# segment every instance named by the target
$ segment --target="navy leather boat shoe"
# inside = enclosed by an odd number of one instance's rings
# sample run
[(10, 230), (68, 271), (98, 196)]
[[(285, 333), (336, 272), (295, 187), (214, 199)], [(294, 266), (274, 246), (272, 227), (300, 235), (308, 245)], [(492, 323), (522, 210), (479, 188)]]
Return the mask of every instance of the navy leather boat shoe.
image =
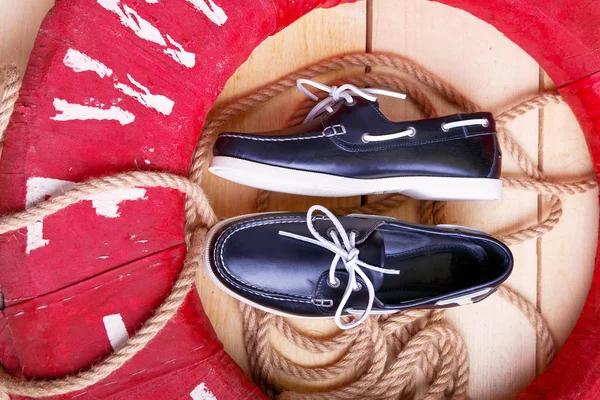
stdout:
[(487, 200), (498, 199), (502, 197), (501, 168), (501, 154), (492, 113), (457, 114), (438, 118), (414, 121), (394, 122), (385, 117), (379, 109), (375, 95), (401, 97), (405, 95), (377, 89), (359, 89), (351, 85), (334, 88), (300, 79), (299, 86), (306, 93), (316, 99), (303, 85), (312, 84), (331, 94), (315, 106), (304, 124), (284, 130), (257, 134), (227, 133), (220, 134), (213, 148), (213, 158), (209, 168), (211, 172), (226, 179), (261, 189), (304, 195), (339, 197), (379, 193), (396, 192), (420, 199), (447, 200)]
[[(510, 275), (514, 260), (509, 249), (499, 241), (481, 232), (458, 227), (431, 227), (406, 223), (385, 217), (356, 215), (338, 218), (322, 206), (314, 206), (306, 213), (266, 213), (243, 216), (226, 220), (218, 224), (209, 232), (206, 249), (205, 266), (211, 279), (223, 290), (237, 299), (262, 310), (284, 316), (315, 318), (334, 317), (339, 328), (346, 329), (359, 325), (370, 314), (392, 313), (411, 308), (445, 308), (480, 301), (494, 292)], [(346, 325), (341, 317), (351, 313), (359, 316)]]

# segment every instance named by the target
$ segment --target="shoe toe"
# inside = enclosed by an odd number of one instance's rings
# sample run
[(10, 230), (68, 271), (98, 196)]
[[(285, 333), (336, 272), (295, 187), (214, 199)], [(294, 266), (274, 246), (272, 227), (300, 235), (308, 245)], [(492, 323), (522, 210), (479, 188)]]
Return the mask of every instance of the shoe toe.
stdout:
[(302, 244), (279, 235), (280, 230), (304, 233), (305, 221), (302, 217), (283, 218), (270, 217), (231, 225), (222, 231), (212, 247), (211, 267), (219, 280), (232, 290), (243, 296), (248, 294), (292, 298), (311, 298), (316, 282), (321, 272), (313, 256), (302, 253)]

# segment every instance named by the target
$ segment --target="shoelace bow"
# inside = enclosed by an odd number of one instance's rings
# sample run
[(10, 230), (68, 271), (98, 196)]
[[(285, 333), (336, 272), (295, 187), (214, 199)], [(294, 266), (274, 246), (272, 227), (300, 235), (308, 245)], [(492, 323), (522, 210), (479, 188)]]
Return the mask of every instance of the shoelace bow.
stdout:
[[(306, 96), (315, 101), (320, 99), (307, 89), (305, 85), (311, 86), (330, 94), (315, 105), (305, 118), (304, 123), (310, 121), (320, 114), (325, 110), (330, 113), (334, 112), (333, 107), (336, 103), (343, 100), (348, 104), (353, 104), (355, 100), (354, 97), (357, 96), (373, 102), (377, 100), (376, 94), (405, 100), (407, 95), (382, 89), (370, 88), (364, 88), (360, 89), (353, 85), (349, 84), (345, 84), (339, 87), (335, 86), (329, 86), (307, 79), (297, 79), (297, 88)], [(411, 137), (416, 135), (416, 128), (410, 127), (404, 131), (383, 135), (372, 135), (365, 133), (362, 138), (365, 143), (372, 142), (378, 142), (406, 137)], [(484, 127), (490, 126), (487, 118), (474, 118), (476, 119), (462, 120), (442, 123), (441, 127), (443, 131), (447, 132), (451, 129), (476, 125), (480, 125)]]
[(339, 87), (333, 86), (329, 86), (307, 79), (297, 79), (297, 88), (305, 95), (316, 102), (320, 99), (305, 87), (305, 84), (330, 94), (318, 103), (307, 115), (304, 122), (308, 122), (325, 110), (331, 113), (335, 110), (331, 107), (340, 100), (344, 100), (349, 104), (353, 104), (355, 95), (361, 97), (369, 101), (375, 101), (378, 99), (373, 95), (382, 95), (402, 99), (406, 99), (406, 95), (401, 93), (380, 89), (365, 88), (360, 89), (353, 85), (349, 84), (345, 84)]
[[(310, 208), (307, 213), (307, 227), (315, 239), (279, 230), (280, 235), (316, 245), (329, 250), (335, 254), (329, 269), (329, 284), (333, 287), (339, 286), (340, 282), (335, 274), (338, 262), (342, 261), (348, 274), (348, 282), (344, 294), (335, 314), (335, 321), (339, 328), (344, 330), (352, 328), (360, 324), (371, 314), (375, 296), (375, 292), (373, 284), (362, 268), (368, 269), (388, 274), (400, 274), (398, 270), (385, 269), (365, 263), (359, 259), (360, 252), (356, 247), (356, 232), (352, 231), (348, 234), (337, 217), (333, 213), (323, 206), (315, 205)], [(360, 316), (349, 324), (344, 324), (341, 319), (347, 303), (354, 290), (360, 290), (361, 286), (356, 278), (357, 274), (361, 277), (367, 287), (369, 298), (367, 306)], [(327, 216), (335, 227), (329, 231), (330, 241), (319, 234), (314, 227), (312, 217), (317, 210)]]

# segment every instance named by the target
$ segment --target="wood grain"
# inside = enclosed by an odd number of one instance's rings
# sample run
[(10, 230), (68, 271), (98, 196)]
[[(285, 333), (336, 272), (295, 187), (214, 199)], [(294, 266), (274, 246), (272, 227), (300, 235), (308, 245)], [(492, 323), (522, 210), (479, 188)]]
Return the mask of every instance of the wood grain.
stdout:
[(54, 0), (0, 0), (0, 64), (14, 63), (19, 67), (20, 71), (24, 71), (36, 37), (40, 25), (47, 12), (54, 4)]
[[(403, 54), (418, 62), (452, 84), (485, 109), (495, 111), (502, 110), (514, 101), (537, 93), (539, 68), (533, 60), (496, 30), (466, 13), (437, 3), (406, 1), (383, 0), (374, 2), (373, 40), (372, 51), (388, 51)], [(519, 312), (499, 298), (494, 297), (479, 304), (448, 311), (449, 318), (465, 338), (471, 358), (471, 380), (470, 395), (476, 399), (499, 399), (512, 398), (535, 377), (535, 353), (531, 350), (537, 346), (534, 331)], [(447, 221), (490, 231), (517, 226), (537, 220), (537, 195), (507, 192), (503, 201), (473, 203), (457, 202), (448, 204)], [(517, 265), (509, 283), (532, 301), (536, 302), (536, 281), (537, 269), (536, 245), (534, 241), (513, 248)], [(519, 133), (519, 141), (535, 160), (537, 153), (538, 119), (533, 113), (515, 122), (511, 128)], [(504, 172), (520, 174), (516, 166), (507, 155), (504, 159)], [(456, 111), (434, 98), (441, 116)]]
[[(563, 198), (563, 214), (560, 224), (552, 231), (538, 241), (540, 282), (539, 307), (547, 319), (558, 344), (562, 345), (571, 331), (583, 307), (591, 282), (598, 239), (598, 191), (594, 190), (586, 193)], [(571, 110), (567, 106), (551, 104), (542, 111), (540, 120), (543, 128), (543, 141), (540, 147), (541, 170), (547, 177), (561, 181), (579, 180), (594, 175), (592, 161), (582, 132)], [(543, 87), (547, 90), (554, 90), (554, 84), (545, 73), (543, 79)], [(548, 211), (544, 203), (543, 210)]]

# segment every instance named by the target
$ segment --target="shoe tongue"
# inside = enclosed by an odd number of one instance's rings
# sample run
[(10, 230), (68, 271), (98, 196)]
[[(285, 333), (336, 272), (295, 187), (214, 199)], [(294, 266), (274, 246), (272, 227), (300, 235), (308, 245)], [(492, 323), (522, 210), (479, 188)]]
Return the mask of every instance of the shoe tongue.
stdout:
[[(367, 264), (381, 268), (384, 268), (385, 256), (384, 236), (376, 229), (385, 222), (379, 220), (348, 217), (340, 217), (340, 221), (347, 232), (356, 231), (356, 247), (359, 251), (359, 260)], [(316, 229), (323, 237), (329, 238), (328, 232), (331, 228), (335, 229), (333, 223), (327, 219), (318, 219), (313, 222)], [(361, 267), (364, 273), (368, 276), (377, 291), (383, 283), (384, 273)], [(339, 261), (337, 269), (341, 271), (346, 270), (342, 261)]]

